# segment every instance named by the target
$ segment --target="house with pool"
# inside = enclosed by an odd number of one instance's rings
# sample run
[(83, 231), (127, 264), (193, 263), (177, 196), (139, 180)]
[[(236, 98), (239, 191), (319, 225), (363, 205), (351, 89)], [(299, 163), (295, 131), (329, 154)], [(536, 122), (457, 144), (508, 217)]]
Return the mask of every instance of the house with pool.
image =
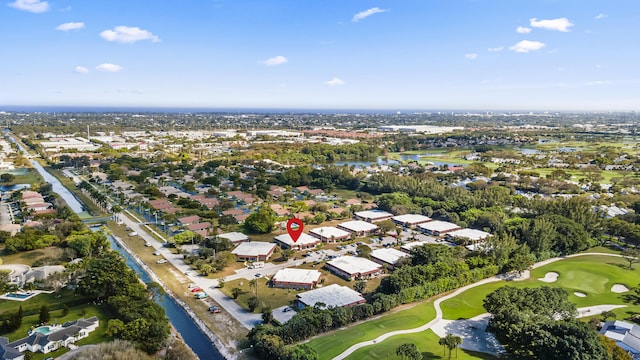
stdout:
[(79, 340), (88, 337), (91, 332), (97, 329), (99, 325), (99, 321), (97, 317), (92, 317), (88, 319), (83, 318), (73, 321), (67, 322), (61, 325), (42, 326), (30, 331), (28, 336), (10, 343), (7, 338), (0, 337), (0, 360), (20, 360), (24, 359), (23, 351), (40, 352), (45, 354), (56, 350), (62, 347), (67, 347)]

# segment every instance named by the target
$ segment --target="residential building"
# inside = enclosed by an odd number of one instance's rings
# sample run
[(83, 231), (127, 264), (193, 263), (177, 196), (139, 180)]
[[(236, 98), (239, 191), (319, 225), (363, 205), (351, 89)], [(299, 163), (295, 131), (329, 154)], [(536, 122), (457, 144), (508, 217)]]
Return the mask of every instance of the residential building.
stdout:
[(389, 270), (393, 270), (398, 261), (402, 260), (401, 259), (409, 257), (410, 255), (402, 251), (391, 248), (383, 248), (372, 251), (370, 254), (371, 260), (377, 263), (387, 267)]
[(379, 264), (361, 257), (346, 256), (342, 256), (326, 263), (327, 269), (333, 273), (347, 280), (366, 278), (373, 278), (379, 276), (382, 271), (382, 266)]
[(366, 301), (360, 293), (346, 286), (341, 286), (336, 284), (326, 286), (296, 295), (296, 307), (301, 308), (323, 304), (325, 308), (338, 307), (347, 307), (365, 303)]
[(377, 222), (389, 219), (391, 219), (394, 215), (388, 212), (380, 210), (365, 210), (367, 211), (354, 212), (354, 216), (356, 220), (362, 220), (370, 223)]
[(348, 232), (353, 233), (360, 237), (373, 234), (378, 230), (378, 226), (365, 221), (357, 220), (353, 220), (355, 221), (350, 221), (344, 222), (338, 225), (338, 228)]
[(300, 234), (300, 236), (295, 243), (288, 233), (274, 237), (274, 240), (281, 248), (286, 249), (301, 250), (313, 248), (319, 244), (321, 240), (305, 233)]
[(249, 240), (248, 236), (242, 233), (238, 232), (230, 232), (226, 233), (223, 233), (218, 235), (219, 238), (223, 238), (228, 240), (232, 242), (235, 245), (245, 242), (248, 242)]
[(239, 244), (231, 253), (236, 255), (239, 261), (267, 261), (276, 249), (276, 245), (272, 243), (260, 242), (253, 242), (244, 242)]
[(481, 241), (493, 235), (484, 231), (479, 230), (475, 229), (465, 228), (466, 229), (455, 230), (447, 233), (445, 236), (447, 239), (452, 241), (464, 239), (468, 240), (473, 243)]
[(310, 230), (309, 234), (321, 240), (322, 242), (331, 243), (342, 241), (350, 238), (351, 233), (347, 231), (336, 228), (337, 227), (328, 226), (326, 227), (321, 227)]
[(394, 216), (392, 219), (396, 224), (407, 228), (415, 228), (417, 225), (431, 221), (432, 219), (426, 216), (421, 215), (417, 214), (407, 214), (403, 215)]
[(435, 220), (437, 221), (432, 221), (424, 223), (417, 225), (420, 230), (430, 235), (435, 236), (441, 236), (449, 232), (461, 229), (461, 227), (456, 224), (449, 222)]
[(274, 287), (278, 288), (301, 289), (310, 289), (316, 286), (320, 279), (321, 273), (316, 270), (286, 268), (278, 271), (271, 280)]
[(614, 340), (619, 347), (626, 351), (632, 356), (634, 360), (640, 359), (640, 326), (638, 325), (623, 321), (615, 320), (617, 321), (608, 321), (604, 323), (599, 333), (610, 339)]

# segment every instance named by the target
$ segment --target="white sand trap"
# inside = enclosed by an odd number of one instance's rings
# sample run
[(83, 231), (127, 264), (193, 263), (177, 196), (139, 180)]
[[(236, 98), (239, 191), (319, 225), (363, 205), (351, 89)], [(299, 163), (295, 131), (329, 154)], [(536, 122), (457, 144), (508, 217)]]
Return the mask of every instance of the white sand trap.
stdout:
[(574, 292), (573, 294), (578, 297), (586, 297), (587, 295), (587, 294), (580, 292)]
[(559, 274), (555, 272), (550, 272), (546, 273), (544, 278), (539, 278), (538, 280), (549, 283), (552, 283), (557, 281)]
[(612, 292), (617, 293), (624, 293), (629, 291), (629, 290), (625, 285), (619, 284), (614, 284), (611, 289)]

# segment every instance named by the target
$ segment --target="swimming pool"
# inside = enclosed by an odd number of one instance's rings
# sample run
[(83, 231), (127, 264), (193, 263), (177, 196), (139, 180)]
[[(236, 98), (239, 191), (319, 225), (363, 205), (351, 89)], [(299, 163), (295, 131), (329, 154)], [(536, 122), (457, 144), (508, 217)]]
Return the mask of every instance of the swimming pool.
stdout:
[(35, 294), (32, 293), (7, 293), (9, 294), (5, 294), (5, 296), (10, 298), (27, 299)]
[(42, 326), (32, 330), (35, 332), (39, 332), (45, 335), (46, 335), (52, 332), (52, 329), (48, 326)]

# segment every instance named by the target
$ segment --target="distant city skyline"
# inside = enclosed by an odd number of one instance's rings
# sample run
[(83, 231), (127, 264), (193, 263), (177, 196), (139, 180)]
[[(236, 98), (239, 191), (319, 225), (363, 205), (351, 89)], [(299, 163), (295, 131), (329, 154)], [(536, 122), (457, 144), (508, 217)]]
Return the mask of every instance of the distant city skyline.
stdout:
[(540, 111), (640, 111), (640, 73), (637, 69), (640, 50), (635, 44), (640, 36), (640, 3), (633, 0), (610, 1), (586, 0), (472, 0), (338, 1), (261, 0), (151, 1), (9, 0), (0, 5), (0, 40), (2, 44), (0, 110), (4, 107), (82, 107), (230, 109), (362, 110), (413, 111), (434, 109)]

